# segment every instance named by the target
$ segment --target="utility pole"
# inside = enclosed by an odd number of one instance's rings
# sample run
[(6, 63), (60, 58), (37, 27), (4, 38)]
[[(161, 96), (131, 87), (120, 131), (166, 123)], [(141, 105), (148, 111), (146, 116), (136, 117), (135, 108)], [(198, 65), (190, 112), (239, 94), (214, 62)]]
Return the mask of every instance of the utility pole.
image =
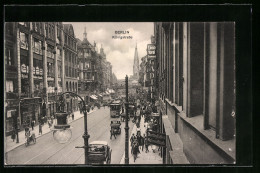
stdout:
[(125, 164), (129, 164), (129, 134), (128, 119), (128, 76), (126, 75), (125, 79), (126, 95), (126, 104), (125, 102), (126, 110), (126, 118), (125, 123), (126, 121), (125, 126)]

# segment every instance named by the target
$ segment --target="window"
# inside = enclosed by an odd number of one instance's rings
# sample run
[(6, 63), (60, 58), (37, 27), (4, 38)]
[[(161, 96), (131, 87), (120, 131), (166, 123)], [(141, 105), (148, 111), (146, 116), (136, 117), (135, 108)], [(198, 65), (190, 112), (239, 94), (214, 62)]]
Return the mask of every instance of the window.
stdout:
[(21, 60), (21, 72), (24, 73), (29, 73), (29, 62), (28, 57), (24, 56), (21, 55), (20, 62)]
[(33, 38), (33, 49), (34, 53), (42, 55), (42, 49), (41, 51), (42, 46), (42, 42), (37, 39)]
[(20, 32), (20, 48), (28, 50), (28, 35), (27, 35), (24, 33)]
[(6, 81), (6, 92), (13, 92), (13, 87), (14, 89), (13, 85), (13, 81)]
[(65, 44), (67, 44), (67, 38), (66, 33), (64, 37), (65, 37)]
[(13, 23), (9, 22), (11, 23), (7, 23), (6, 22), (5, 27), (6, 34), (13, 35)]
[(5, 64), (12, 65), (13, 65), (13, 57), (11, 49), (7, 48), (5, 50)]
[(53, 77), (54, 73), (53, 72), (54, 68), (53, 70), (53, 63), (48, 62), (47, 65), (48, 70), (47, 68), (48, 71), (47, 72), (48, 77)]
[(43, 75), (42, 62), (42, 60), (34, 59), (33, 60), (33, 70), (34, 68), (33, 74), (36, 75)]
[(49, 31), (48, 34), (48, 38), (51, 38), (52, 37), (52, 33), (51, 26), (49, 24), (48, 31)]
[(62, 70), (61, 67), (61, 62), (58, 61), (58, 77), (61, 77), (61, 73), (62, 75), (61, 70)]
[(48, 24), (46, 22), (45, 27), (45, 36), (48, 37)]
[(68, 66), (66, 64), (65, 69), (65, 73), (67, 77), (68, 75)]
[(56, 54), (58, 58), (61, 58), (61, 50), (59, 49), (58, 48)]

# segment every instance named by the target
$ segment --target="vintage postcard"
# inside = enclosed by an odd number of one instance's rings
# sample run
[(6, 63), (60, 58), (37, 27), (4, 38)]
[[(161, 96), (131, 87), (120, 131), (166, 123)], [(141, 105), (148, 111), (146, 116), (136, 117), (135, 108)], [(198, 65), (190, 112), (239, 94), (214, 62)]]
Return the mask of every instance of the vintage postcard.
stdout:
[(153, 165), (170, 164), (236, 164), (236, 120), (235, 29), (235, 22), (81, 22), (20, 22), (4, 22), (4, 81), (5, 95), (4, 162), (6, 166), (19, 165), (70, 165), (91, 164), (95, 165), (108, 164), (114, 165), (125, 164), (149, 164)]

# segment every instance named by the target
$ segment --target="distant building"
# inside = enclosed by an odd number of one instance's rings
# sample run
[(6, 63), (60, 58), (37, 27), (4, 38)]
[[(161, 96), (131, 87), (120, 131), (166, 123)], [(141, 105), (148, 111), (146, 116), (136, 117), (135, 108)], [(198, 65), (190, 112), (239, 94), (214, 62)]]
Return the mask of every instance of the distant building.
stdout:
[[(73, 92), (78, 93), (78, 68), (78, 64), (77, 47), (76, 45), (77, 41), (74, 34), (74, 30), (72, 24), (65, 24), (63, 25), (64, 29), (64, 59), (65, 65), (65, 79), (66, 91), (70, 91)], [(71, 98), (66, 98), (67, 110), (67, 112), (72, 112), (76, 111), (77, 107), (77, 99), (75, 98), (69, 97)]]
[(139, 59), (138, 54), (137, 45), (136, 43), (134, 58), (133, 72), (133, 76), (130, 78), (133, 79), (138, 80), (139, 78)]
[(85, 99), (88, 103), (90, 101), (88, 97), (87, 96), (93, 95), (95, 91), (98, 87), (98, 75), (97, 71), (98, 61), (98, 54), (96, 53), (95, 46), (95, 42), (93, 46), (88, 40), (87, 37), (86, 29), (85, 27), (85, 31), (83, 34), (84, 36), (83, 41), (77, 39), (78, 54), (79, 66), (78, 72), (79, 78), (79, 87), (78, 85), (79, 93), (80, 95), (85, 98)]

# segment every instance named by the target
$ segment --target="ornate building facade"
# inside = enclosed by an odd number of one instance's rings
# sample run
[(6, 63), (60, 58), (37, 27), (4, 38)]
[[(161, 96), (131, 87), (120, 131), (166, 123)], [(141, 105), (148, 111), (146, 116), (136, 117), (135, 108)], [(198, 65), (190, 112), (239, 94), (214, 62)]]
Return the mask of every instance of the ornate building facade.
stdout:
[[(70, 29), (65, 31), (65, 35), (67, 34), (71, 36), (70, 42), (66, 42), (64, 46), (64, 27), (62, 23), (58, 22), (13, 22), (5, 24), (5, 61), (5, 103), (6, 112), (5, 116), (6, 128), (6, 132), (9, 133), (14, 128), (22, 129), (30, 123), (30, 121), (35, 120), (37, 124), (42, 118), (52, 116), (56, 111), (56, 103), (55, 98), (56, 94), (67, 91), (66, 89), (65, 66), (65, 52), (71, 49), (71, 57), (73, 54), (74, 60), (70, 62), (70, 67), (75, 67), (76, 63), (76, 47), (72, 25)], [(76, 83), (75, 77), (73, 82)]]

